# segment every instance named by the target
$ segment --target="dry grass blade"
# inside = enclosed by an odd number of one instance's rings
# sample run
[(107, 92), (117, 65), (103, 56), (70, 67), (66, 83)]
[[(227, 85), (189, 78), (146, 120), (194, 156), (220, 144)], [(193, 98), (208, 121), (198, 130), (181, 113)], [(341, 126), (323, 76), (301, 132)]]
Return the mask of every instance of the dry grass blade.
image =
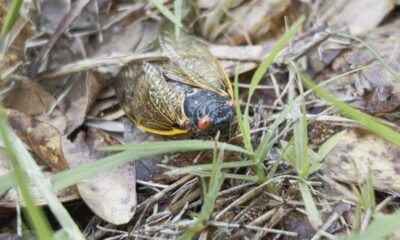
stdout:
[(143, 61), (161, 60), (167, 57), (161, 53), (156, 52), (154, 53), (144, 53), (140, 54), (136, 53), (130, 53), (125, 55), (119, 56), (102, 57), (82, 60), (74, 62), (70, 64), (67, 64), (58, 69), (54, 70), (46, 71), (38, 74), (37, 79), (47, 79), (52, 78), (59, 77), (70, 74), (84, 71), (93, 69), (97, 67), (107, 66), (114, 65), (122, 66), (129, 62), (142, 60)]

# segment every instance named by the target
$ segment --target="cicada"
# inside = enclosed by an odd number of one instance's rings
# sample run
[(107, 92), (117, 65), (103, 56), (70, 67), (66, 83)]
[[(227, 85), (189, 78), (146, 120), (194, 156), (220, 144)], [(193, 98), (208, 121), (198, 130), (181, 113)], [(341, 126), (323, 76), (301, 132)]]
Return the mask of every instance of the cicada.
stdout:
[(219, 131), (223, 134), (228, 133), (235, 114), (233, 99), (233, 93), (232, 86), (228, 77), (220, 63), (211, 53), (207, 45), (195, 37), (182, 31), (177, 39), (172, 24), (166, 24), (160, 33), (159, 40), (161, 50), (166, 54), (169, 60), (165, 62), (151, 62), (141, 61), (131, 62), (121, 68), (115, 83), (116, 94), (121, 106), (129, 118), (141, 128), (146, 131), (161, 135), (176, 135), (191, 132), (197, 135), (212, 136)]

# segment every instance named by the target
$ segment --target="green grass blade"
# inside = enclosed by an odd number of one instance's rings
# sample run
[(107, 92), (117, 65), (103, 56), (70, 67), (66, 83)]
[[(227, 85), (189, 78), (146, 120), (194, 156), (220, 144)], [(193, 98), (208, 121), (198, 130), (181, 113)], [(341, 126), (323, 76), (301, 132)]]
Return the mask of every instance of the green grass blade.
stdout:
[[(264, 59), (254, 74), (251, 81), (249, 91), (246, 107), (244, 113), (243, 119), (238, 119), (239, 125), (242, 132), (247, 149), (251, 152), (253, 151), (250, 141), (250, 131), (249, 108), (250, 102), (256, 88), (263, 77), (272, 63), (274, 62), (275, 58), (283, 48), (287, 45), (297, 32), (300, 28), (305, 20), (305, 16), (301, 16), (289, 29), (277, 42), (273, 48)], [(268, 143), (272, 135), (273, 130), (271, 133), (267, 133), (263, 138), (255, 154), (255, 161), (258, 162), (263, 158), (268, 151), (270, 146), (272, 145)], [(235, 98), (239, 100), (237, 77), (235, 73)], [(282, 114), (280, 119), (275, 122), (274, 128), (278, 127), (280, 123), (279, 120), (283, 121), (286, 115)], [(241, 116), (240, 107), (237, 111), (237, 116)], [(290, 111), (286, 111), (285, 114), (286, 114)]]
[(374, 212), (376, 207), (376, 203), (375, 192), (373, 183), (373, 179), (370, 173), (369, 173), (368, 177), (365, 183), (361, 188), (362, 199), (364, 207), (367, 208), (372, 208), (370, 209)]
[(13, 168), (16, 182), (21, 193), (23, 199), (25, 203), (27, 212), (28, 219), (38, 235), (40, 239), (52, 239), (52, 231), (49, 223), (43, 212), (39, 207), (35, 205), (34, 199), (30, 193), (28, 186), (28, 178), (26, 174), (20, 164), (17, 155), (17, 151), (15, 148), (16, 144), (12, 142), (12, 137), (8, 128), (4, 117), (5, 115), (2, 109), (1, 116), (0, 122), (0, 132), (1, 138), (4, 144), (6, 155), (10, 162)]
[(250, 85), (248, 97), (245, 113), (245, 115), (248, 115), (250, 101), (259, 83), (265, 74), (272, 63), (274, 62), (275, 58), (284, 47), (288, 45), (288, 44), (298, 31), (301, 27), (306, 18), (302, 16), (293, 24), (277, 42), (275, 45), (264, 59), (260, 65), (257, 69), (252, 78)]
[[(107, 151), (114, 151), (135, 150), (146, 151), (161, 150), (164, 152), (170, 150), (170, 152), (178, 152), (193, 151), (208, 150), (213, 149), (215, 142), (211, 141), (199, 140), (177, 140), (175, 141), (160, 141), (140, 143), (136, 144), (116, 145), (107, 146), (98, 148), (98, 150)], [(220, 144), (224, 144), (226, 150), (238, 152), (247, 154), (248, 151), (240, 147), (234, 145), (222, 143), (218, 143), (218, 147), (222, 145)]]
[[(254, 74), (251, 81), (250, 86), (247, 102), (244, 114), (243, 119), (241, 118), (242, 114), (240, 110), (240, 106), (236, 106), (236, 114), (237, 112), (239, 126), (242, 132), (242, 133), (246, 147), (252, 153), (252, 147), (250, 141), (249, 107), (252, 96), (254, 93), (257, 86), (265, 74), (272, 63), (274, 62), (275, 58), (283, 48), (287, 45), (297, 32), (300, 28), (305, 20), (305, 16), (301, 16), (289, 29), (277, 42), (273, 48), (264, 59)], [(235, 99), (239, 104), (238, 81), (238, 66), (235, 72), (234, 91)], [(266, 152), (265, 147), (263, 150), (259, 150), (256, 158), (260, 160), (260, 155)], [(266, 146), (266, 145), (270, 136), (264, 139), (262, 146)]]
[(1, 176), (0, 177), (0, 195), (4, 193), (11, 188), (15, 186), (16, 186), (16, 182), (14, 172), (12, 171), (10, 172), (5, 174)]
[(292, 110), (295, 105), (296, 101), (292, 101), (280, 112), (278, 116), (271, 125), (270, 124), (269, 130), (262, 138), (258, 147), (256, 150), (256, 156), (258, 160), (259, 160), (263, 159), (268, 152), (272, 147), (278, 139), (278, 137), (277, 137), (273, 140), (271, 140), (271, 139), (273, 135), (277, 130), (280, 125), (285, 121), (288, 115)]
[(345, 135), (346, 131), (342, 131), (338, 133), (337, 133), (324, 142), (320, 147), (318, 151), (318, 157), (317, 161), (321, 162), (336, 145), (340, 142), (341, 138)]
[[(131, 161), (138, 160), (142, 158), (154, 155), (159, 155), (168, 153), (207, 150), (214, 148), (215, 143), (211, 141), (193, 140), (185, 140), (181, 141), (169, 141), (134, 144), (119, 146), (111, 146), (100, 148), (103, 150), (111, 151), (126, 150), (125, 152), (118, 153), (96, 161), (94, 162), (83, 164), (79, 167), (56, 174), (52, 179), (54, 187), (59, 190), (69, 186), (102, 172), (108, 171)], [(229, 144), (224, 144), (225, 150), (247, 153), (245, 149)], [(220, 147), (221, 143), (217, 143), (218, 147)]]
[(252, 162), (256, 164), (253, 167), (254, 172), (256, 173), (259, 179), (258, 182), (263, 182), (267, 180), (266, 176), (262, 167), (258, 164), (257, 163), (256, 165), (257, 161), (251, 142), (250, 127), (249, 118), (248, 114), (243, 116), (241, 110), (240, 105), (239, 90), (238, 83), (239, 69), (239, 65), (236, 65), (235, 71), (234, 84), (234, 96), (236, 104), (235, 106), (236, 114), (238, 122), (239, 127), (242, 134), (244, 143), (248, 151), (249, 157)]
[[(180, 24), (181, 24), (182, 19), (183, 1), (184, 0), (175, 0), (174, 3), (174, 13), (175, 17)], [(176, 24), (175, 25), (175, 30), (176, 38), (179, 39), (180, 33), (180, 26)]]
[[(279, 138), (277, 137), (271, 141), (271, 138), (278, 128), (286, 119), (288, 115), (293, 109), (293, 107), (303, 98), (302, 94), (292, 101), (280, 112), (278, 116), (270, 126), (268, 131), (263, 137), (256, 151), (256, 155), (257, 159), (263, 159), (272, 146)], [(367, 68), (364, 66), (360, 67), (352, 70), (342, 74), (337, 75), (320, 83), (319, 86), (322, 86), (337, 80), (343, 77), (357, 72), (361, 70)], [(312, 90), (308, 90), (308, 91), (304, 93), (304, 98), (312, 92)], [(288, 124), (285, 128), (289, 128)]]
[(224, 150), (220, 150), (220, 154), (218, 154), (217, 149), (217, 144), (214, 150), (213, 166), (209, 183), (208, 191), (204, 199), (204, 203), (201, 209), (201, 211), (192, 227), (190, 227), (182, 237), (182, 239), (193, 239), (195, 233), (200, 231), (205, 227), (204, 222), (210, 218), (214, 210), (216, 200), (218, 196), (219, 191), (225, 178), (224, 174), (221, 171), (222, 162), (223, 158), (223, 154)]
[(281, 141), (282, 149), (279, 150), (280, 154), (287, 163), (295, 169), (297, 170), (297, 165), (295, 153), (294, 141), (293, 139), (289, 142), (287, 142), (283, 140)]
[(298, 184), (301, 194), (308, 216), (308, 218), (310, 222), (315, 229), (318, 229), (319, 225), (320, 227), (322, 223), (321, 217), (320, 219), (319, 213), (313, 198), (310, 190), (308, 186), (305, 182), (302, 181)]
[(224, 175), (220, 173), (217, 177), (216, 182), (217, 183), (212, 186), (211, 187), (209, 193), (205, 196), (204, 201), (201, 212), (197, 219), (199, 220), (183, 235), (181, 239), (189, 239), (187, 240), (193, 239), (194, 234), (204, 228), (204, 224), (203, 221), (207, 220), (212, 213), (214, 209), (215, 203), (215, 201), (218, 195), (217, 194), (222, 185), (224, 179)]
[(295, 72), (297, 71), (302, 80), (308, 88), (312, 89), (317, 95), (333, 105), (336, 108), (350, 118), (358, 122), (362, 126), (375, 134), (384, 138), (395, 145), (400, 147), (400, 133), (393, 129), (379, 122), (373, 117), (360, 111), (337, 99), (321, 87), (316, 85), (310, 78), (301, 72), (297, 67), (293, 67)]
[(308, 156), (308, 145), (307, 126), (307, 122), (305, 113), (300, 112), (300, 106), (298, 109), (298, 115), (296, 120), (295, 121), (293, 129), (294, 135), (294, 144), (296, 164), (296, 169), (298, 173), (301, 178), (307, 179), (308, 175), (308, 170), (310, 166), (310, 162)]
[(250, 139), (250, 128), (249, 124), (245, 125), (242, 113), (240, 106), (239, 89), (238, 83), (239, 75), (239, 64), (237, 64), (235, 69), (234, 84), (234, 90), (235, 106), (236, 114), (238, 122), (239, 127), (242, 134), (244, 143), (246, 148), (249, 152), (252, 152), (253, 150)]
[(400, 212), (398, 212), (393, 214), (381, 216), (377, 216), (375, 219), (367, 228), (362, 234), (358, 235), (354, 233), (351, 236), (342, 238), (339, 239), (348, 240), (369, 240), (384, 239), (391, 234), (393, 234), (396, 230), (400, 229)]
[(6, 35), (12, 28), (18, 18), (20, 9), (22, 5), (23, 1), (24, 0), (12, 0), (7, 13), (6, 17), (5, 17), (3, 25), (1, 29), (0, 36), (0, 46), (1, 46)]
[[(258, 147), (255, 154), (258, 161), (260, 161), (265, 158), (265, 157), (268, 152), (272, 147), (279, 139), (279, 134), (273, 139), (271, 139), (273, 135), (281, 124), (285, 121), (289, 113), (292, 112), (294, 107), (299, 104), (300, 100), (313, 92), (311, 89), (307, 91), (302, 95), (300, 95), (289, 103), (286, 106), (279, 114), (272, 124), (270, 125), (269, 130), (262, 138)], [(364, 65), (360, 67), (352, 70), (345, 73), (340, 74), (326, 80), (320, 83), (319, 86), (322, 86), (354, 73), (366, 68)], [(286, 124), (284, 130), (282, 130), (280, 135), (282, 135), (290, 130), (290, 124)], [(286, 160), (290, 161), (290, 154), (286, 154)], [(295, 168), (296, 168), (294, 161), (290, 164)]]
[(161, 13), (163, 15), (177, 26), (180, 27), (182, 27), (182, 25), (179, 19), (159, 0), (151, 0), (152, 4), (154, 4)]

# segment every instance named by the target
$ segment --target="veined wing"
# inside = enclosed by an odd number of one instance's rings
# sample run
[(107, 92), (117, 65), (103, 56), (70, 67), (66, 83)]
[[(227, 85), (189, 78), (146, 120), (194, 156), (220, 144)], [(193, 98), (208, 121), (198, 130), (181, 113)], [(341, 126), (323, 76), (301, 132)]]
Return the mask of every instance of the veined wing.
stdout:
[(208, 89), (218, 93), (223, 96), (228, 96), (233, 97), (232, 85), (223, 68), (216, 58), (211, 53), (207, 45), (203, 43), (198, 39), (182, 31), (180, 34), (179, 39), (176, 39), (173, 24), (166, 23), (160, 35), (160, 44), (162, 49), (175, 64), (179, 66), (188, 77), (186, 78), (187, 84), (201, 88)]
[(149, 132), (164, 135), (174, 135), (188, 132), (189, 130), (184, 123), (186, 118), (181, 108), (183, 99), (183, 96), (175, 92), (169, 85), (157, 69), (152, 65), (146, 62), (133, 62), (123, 67), (119, 73), (116, 82), (116, 92), (122, 107), (129, 117), (140, 127)]

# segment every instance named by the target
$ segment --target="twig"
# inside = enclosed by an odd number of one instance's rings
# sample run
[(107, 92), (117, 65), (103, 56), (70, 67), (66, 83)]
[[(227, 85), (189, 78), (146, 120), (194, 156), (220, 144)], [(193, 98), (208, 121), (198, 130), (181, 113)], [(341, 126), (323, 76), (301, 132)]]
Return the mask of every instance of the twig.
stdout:
[(183, 208), (183, 206), (192, 201), (200, 197), (202, 192), (200, 188), (197, 188), (197, 189), (190, 193), (186, 195), (178, 201), (170, 206), (169, 207), (170, 210), (173, 215), (174, 215)]
[(293, 237), (297, 237), (299, 233), (287, 231), (269, 228), (260, 227), (248, 225), (244, 225), (232, 223), (228, 223), (222, 222), (213, 221), (208, 223), (210, 225), (218, 227), (235, 228), (241, 228), (243, 227), (251, 230), (262, 231), (267, 233), (271, 233), (280, 234)]
[(131, 54), (103, 57), (91, 58), (78, 61), (73, 63), (67, 64), (58, 69), (54, 70), (47, 71), (40, 73), (37, 77), (38, 80), (58, 77), (63, 76), (68, 74), (80, 72), (104, 66), (117, 65), (122, 66), (129, 62), (134, 61), (150, 61), (166, 59), (165, 55), (159, 52), (151, 52), (149, 53), (129, 53)]
[(169, 186), (169, 187), (164, 189), (158, 193), (154, 195), (137, 206), (137, 211), (139, 211), (143, 209), (146, 206), (153, 204), (163, 198), (168, 192), (172, 191), (179, 186), (183, 184), (193, 178), (194, 176), (189, 175), (184, 177), (183, 177)]
[(336, 212), (334, 212), (321, 228), (317, 232), (313, 237), (311, 240), (316, 240), (320, 239), (320, 238), (323, 234), (324, 231), (326, 234), (326, 230), (340, 217), (338, 213)]

